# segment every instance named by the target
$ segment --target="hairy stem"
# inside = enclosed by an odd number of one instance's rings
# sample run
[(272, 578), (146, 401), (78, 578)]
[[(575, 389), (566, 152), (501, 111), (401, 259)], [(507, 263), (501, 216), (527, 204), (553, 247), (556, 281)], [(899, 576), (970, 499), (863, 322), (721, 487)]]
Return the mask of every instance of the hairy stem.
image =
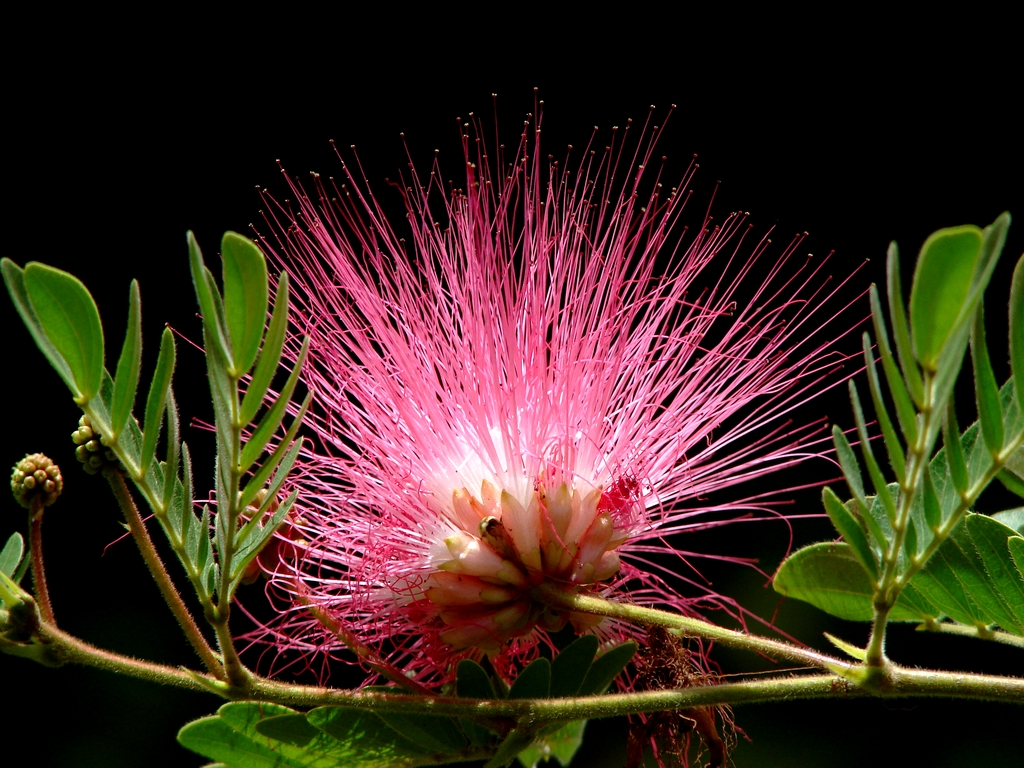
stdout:
[(982, 628), (959, 624), (930, 620), (920, 626), (919, 630), (938, 633), (963, 636), (992, 641), (1024, 649), (1024, 637), (1016, 636), (1003, 631)]
[[(883, 669), (888, 665), (884, 650), (888, 615), (898, 598), (900, 587), (897, 583), (897, 571), (899, 555), (903, 547), (914, 496), (922, 479), (925, 467), (934, 444), (933, 431), (935, 414), (934, 403), (934, 373), (926, 369), (923, 373), (923, 403), (921, 408), (916, 442), (908, 445), (909, 461), (904, 479), (901, 484), (899, 503), (893, 523), (893, 536), (885, 555), (882, 572), (875, 589), (872, 624), (868, 643), (865, 652), (865, 662), (870, 668)], [(878, 493), (888, 493), (883, 487)]]
[(29, 533), (31, 557), (31, 567), (36, 599), (44, 620), (56, 626), (56, 624), (46, 579), (43, 556), (41, 527), (45, 508), (42, 499), (38, 496), (32, 499), (29, 515)]
[(140, 660), (98, 649), (44, 622), (38, 626), (39, 639), (50, 646), (58, 659), (190, 690), (207, 690), (230, 700), (253, 699), (300, 707), (335, 705), (389, 712), (406, 712), (478, 718), (524, 718), (553, 721), (587, 719), (710, 706), (802, 699), (861, 697), (898, 698), (940, 697), (1024, 704), (1024, 679), (1018, 678), (903, 668), (892, 664), (884, 687), (869, 692), (835, 675), (780, 676), (756, 680), (664, 690), (557, 699), (483, 700), (384, 692), (340, 690), (275, 682), (254, 675), (243, 689), (209, 675)]
[(156, 549), (143, 520), (120, 471), (112, 466), (103, 471), (120, 506), (145, 563), (157, 584), (165, 601), (208, 671), (221, 678), (224, 674), (224, 669), (212, 648), (206, 640), (171, 579)]
[(566, 610), (610, 617), (644, 625), (655, 625), (678, 631), (687, 636), (703, 638), (777, 659), (783, 659), (839, 673), (854, 671), (856, 666), (845, 661), (810, 649), (802, 648), (782, 642), (720, 627), (705, 621), (655, 609), (620, 603), (597, 597), (568, 593), (551, 584), (543, 584), (533, 589), (532, 596), (539, 601)]

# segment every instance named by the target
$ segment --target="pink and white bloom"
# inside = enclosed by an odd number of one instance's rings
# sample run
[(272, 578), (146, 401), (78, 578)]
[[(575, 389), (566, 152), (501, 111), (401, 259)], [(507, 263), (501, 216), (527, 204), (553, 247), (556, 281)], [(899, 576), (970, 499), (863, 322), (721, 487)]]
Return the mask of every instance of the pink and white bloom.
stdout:
[(348, 165), (338, 183), (315, 177), (312, 195), (293, 182), (294, 203), (281, 206), (268, 197), (272, 235), (261, 242), (294, 280), (295, 335), (309, 334), (311, 349), (304, 380), (315, 391), (316, 411), (307, 419), (321, 445), (304, 453), (295, 481), (301, 489), (292, 545), (273, 570), (269, 589), (284, 608), (279, 622), (250, 635), (283, 650), (342, 652), (341, 636), (423, 679), (442, 678), (461, 655), (487, 653), (499, 664), (526, 655), (548, 633), (566, 625), (615, 637), (622, 629), (595, 616), (561, 614), (530, 598), (539, 582), (692, 613), (702, 605), (730, 606), (728, 599), (708, 593), (688, 597), (654, 553), (671, 551), (668, 538), (733, 517), (777, 515), (771, 493), (709, 507), (701, 498), (818, 455), (822, 423), (792, 425), (791, 411), (835, 382), (842, 358), (833, 347), (837, 287), (822, 274), (823, 261), (795, 257), (800, 236), (774, 257), (767, 237), (753, 240), (743, 214), (731, 214), (720, 226), (699, 215), (694, 229), (680, 226), (693, 164), (677, 187), (663, 188), (654, 150), (662, 129), (648, 126), (635, 144), (626, 136), (609, 148), (592, 144), (561, 162), (541, 161), (539, 119), (514, 149), (489, 147), (476, 124), (465, 123), (465, 186), (447, 189), (436, 163), (424, 177), (411, 165), (397, 186), (408, 215), (396, 223)]

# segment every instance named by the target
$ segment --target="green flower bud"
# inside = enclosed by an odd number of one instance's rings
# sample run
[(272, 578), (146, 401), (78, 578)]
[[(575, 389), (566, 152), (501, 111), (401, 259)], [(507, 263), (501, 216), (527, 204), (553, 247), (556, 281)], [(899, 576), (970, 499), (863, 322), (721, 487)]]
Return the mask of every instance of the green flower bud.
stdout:
[(34, 500), (41, 499), (43, 506), (50, 506), (56, 501), (63, 489), (63, 482), (59, 467), (43, 454), (38, 453), (26, 456), (14, 466), (11, 478), (11, 489), (16, 500), (25, 508), (31, 508)]
[(117, 464), (123, 471), (123, 467), (112, 450), (106, 446), (106, 439), (92, 428), (91, 421), (88, 416), (83, 414), (79, 421), (79, 426), (71, 435), (73, 441), (76, 445), (75, 456), (83, 465), (83, 469), (89, 474), (98, 474), (107, 463)]

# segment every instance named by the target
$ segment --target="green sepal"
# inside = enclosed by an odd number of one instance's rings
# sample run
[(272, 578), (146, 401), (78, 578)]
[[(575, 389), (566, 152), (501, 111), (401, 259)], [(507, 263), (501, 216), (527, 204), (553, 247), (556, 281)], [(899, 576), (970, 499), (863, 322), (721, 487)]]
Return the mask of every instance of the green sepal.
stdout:
[(940, 355), (961, 321), (966, 307), (982, 248), (983, 232), (974, 224), (941, 229), (931, 234), (922, 246), (916, 265), (911, 292), (909, 309), (912, 344), (918, 361), (924, 368), (934, 372), (938, 370)]
[(586, 634), (579, 637), (553, 658), (551, 665), (550, 697), (554, 698), (571, 697), (576, 696), (590, 669), (599, 647), (599, 641), (596, 635)]
[(224, 234), (221, 243), (224, 312), (232, 353), (230, 375), (237, 379), (249, 371), (256, 359), (263, 333), (268, 307), (268, 277), (265, 257), (255, 243), (242, 235), (229, 231)]
[(976, 400), (982, 434), (990, 453), (994, 456), (999, 454), (1003, 446), (1004, 440), (1003, 423), (1004, 417), (1000, 403), (999, 389), (989, 357), (986, 341), (984, 323), (984, 304), (979, 303), (972, 328), (970, 340), (970, 345), (974, 375)]
[(637, 644), (632, 641), (628, 641), (606, 651), (595, 659), (587, 673), (586, 677), (580, 687), (578, 695), (583, 696), (599, 695), (605, 693), (613, 681), (625, 668), (637, 651)]
[(161, 429), (169, 391), (173, 376), (176, 358), (176, 351), (173, 333), (169, 328), (165, 328), (161, 338), (160, 350), (146, 402), (144, 428), (144, 435), (140, 459), (140, 473), (144, 475), (155, 458), (155, 452)]
[(509, 689), (508, 699), (541, 699), (550, 697), (551, 677), (551, 665), (547, 658), (538, 658), (531, 662), (527, 667), (522, 670)]
[(286, 335), (289, 309), (289, 281), (287, 273), (283, 273), (277, 287), (273, 309), (270, 321), (255, 368), (244, 396), (240, 410), (239, 423), (244, 424), (251, 423), (263, 402), (267, 391), (279, 365)]
[(120, 434), (132, 412), (138, 387), (142, 353), (141, 308), (140, 289), (137, 281), (133, 280), (130, 287), (128, 322), (124, 341), (116, 369), (110, 415), (111, 440), (115, 440)]
[[(35, 262), (28, 262), (23, 273), (24, 287), (37, 320), (51, 347), (64, 362), (70, 375), (72, 391), (77, 404), (85, 405), (99, 392), (104, 372), (104, 339), (99, 313), (93, 298), (80, 280), (66, 272)], [(61, 372), (61, 366), (54, 366)]]

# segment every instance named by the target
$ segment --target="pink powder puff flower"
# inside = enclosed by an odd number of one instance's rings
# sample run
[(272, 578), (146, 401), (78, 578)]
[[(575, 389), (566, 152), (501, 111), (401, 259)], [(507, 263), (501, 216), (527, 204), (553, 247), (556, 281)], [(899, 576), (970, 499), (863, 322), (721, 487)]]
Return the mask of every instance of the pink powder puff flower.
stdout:
[(749, 227), (740, 213), (693, 230), (679, 226), (695, 164), (676, 188), (664, 189), (653, 151), (663, 129), (647, 124), (634, 144), (627, 129), (602, 148), (593, 137), (580, 162), (541, 162), (539, 117), (511, 153), (502, 146), (491, 156), (476, 121), (464, 123), (465, 187), (444, 190), (436, 161), (426, 179), (411, 165), (397, 186), (407, 217), (398, 225), (347, 164), (340, 185), (314, 176), (314, 196), (290, 180), (297, 207), (268, 200), (267, 220), (276, 234), (263, 245), (293, 279), (295, 332), (310, 336), (311, 350), (304, 374), (318, 406), (307, 420), (322, 448), (304, 453), (295, 480), (302, 492), (283, 555), (271, 570), (269, 592), (282, 608), (279, 620), (248, 635), (275, 648), (335, 657), (347, 644), (368, 659), (427, 682), (447, 678), (458, 657), (489, 655), (499, 670), (532, 655), (538, 643), (567, 624), (612, 640), (632, 631), (600, 616), (561, 613), (531, 598), (531, 589), (541, 583), (689, 613), (708, 606), (740, 611), (729, 599), (712, 593), (685, 598), (678, 590), (680, 580), (656, 553), (673, 552), (667, 536), (722, 523), (724, 517), (777, 515), (771, 493), (711, 506), (701, 502), (708, 494), (818, 456), (821, 422), (795, 427), (787, 419), (792, 410), (836, 382), (841, 358), (821, 328), (836, 321), (829, 302), (837, 289), (822, 273), (823, 262), (792, 258), (801, 236), (785, 248), (756, 285), (747, 279), (770, 250), (767, 236), (748, 245)]

